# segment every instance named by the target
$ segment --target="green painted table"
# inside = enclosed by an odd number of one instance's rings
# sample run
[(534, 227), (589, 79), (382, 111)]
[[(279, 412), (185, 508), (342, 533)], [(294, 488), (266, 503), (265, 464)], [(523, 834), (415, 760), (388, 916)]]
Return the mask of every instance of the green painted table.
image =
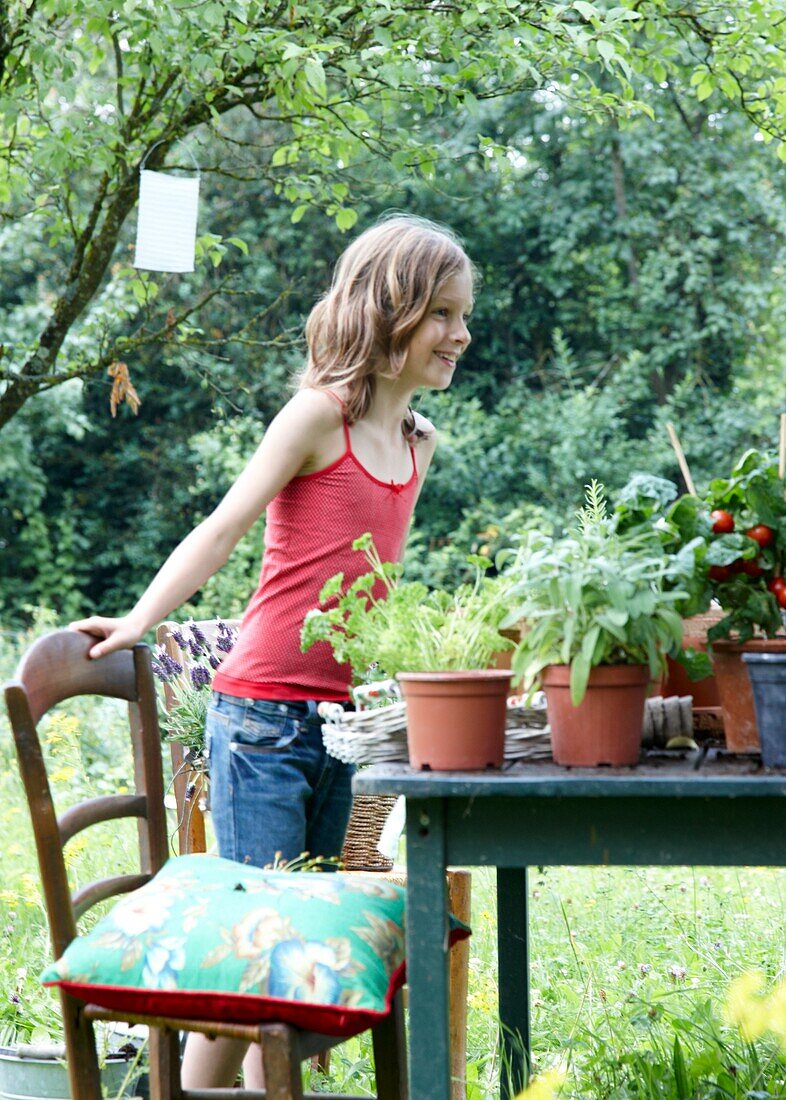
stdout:
[(447, 943), (445, 872), (447, 866), (495, 866), (497, 871), (499, 1002), (503, 1052), (503, 1098), (514, 1096), (523, 1083), (530, 1046), (527, 911), (527, 865), (786, 865), (786, 772), (763, 771), (757, 761), (713, 752), (676, 757), (672, 754), (649, 755), (638, 768), (565, 769), (548, 762), (512, 765), (499, 772), (451, 773), (417, 772), (402, 764), (375, 765), (360, 772), (353, 781), (356, 793), (405, 795), (407, 804), (407, 936), (410, 1019), (410, 1100), (450, 1100)]

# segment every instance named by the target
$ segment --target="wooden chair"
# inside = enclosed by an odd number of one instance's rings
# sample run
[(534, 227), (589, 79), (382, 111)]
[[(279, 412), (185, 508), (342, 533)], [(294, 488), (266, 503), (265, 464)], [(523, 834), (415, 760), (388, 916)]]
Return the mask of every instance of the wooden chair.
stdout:
[[(464, 939), (452, 947), (449, 960), (450, 1024), (452, 1076), (452, 1100), (466, 1100), (467, 1033), (467, 1006), (470, 941)], [(184, 746), (172, 742), (171, 748), (179, 837), (180, 853), (205, 852), (206, 846), (204, 814), (201, 807), (204, 799), (203, 778), (200, 772), (188, 767)], [(450, 869), (447, 873), (448, 903), (451, 912), (464, 923), (471, 924), (471, 872), (461, 869)], [(174, 659), (182, 664), (185, 656), (172, 637), (172, 631), (181, 629), (183, 624), (167, 620), (157, 628), (156, 641)], [(353, 847), (347, 844), (341, 857), (347, 871), (373, 871), (368, 858), (355, 858)], [(217, 635), (217, 620), (197, 620), (196, 625), (213, 646)], [(347, 836), (357, 832), (358, 822), (363, 820), (360, 804), (356, 801)], [(171, 686), (167, 683), (164, 687), (166, 706), (171, 708), (175, 697)], [(395, 799), (385, 799), (381, 796), (363, 796), (367, 803), (372, 801), (383, 802), (391, 809)], [(390, 871), (388, 876), (401, 885), (407, 881), (405, 872)], [(239, 627), (239, 620), (224, 620), (231, 629)], [(328, 1059), (320, 1059), (320, 1065), (325, 1069)]]
[[(167, 829), (156, 696), (149, 651), (143, 644), (93, 661), (86, 656), (94, 639), (65, 629), (40, 638), (25, 654), (13, 679), (3, 687), (33, 825), (54, 956), (58, 959), (77, 933), (76, 921), (95, 903), (145, 885), (167, 860)], [(306, 1032), (281, 1023), (255, 1025), (146, 1016), (85, 1005), (61, 991), (62, 1009), (71, 1095), (79, 1100), (102, 1100), (93, 1020), (121, 1020), (150, 1026), (150, 1097), (154, 1100), (292, 1100), (318, 1095), (302, 1092), (301, 1061), (344, 1040)], [(38, 721), (57, 703), (79, 695), (99, 695), (128, 701), (134, 768), (134, 793), (89, 799), (56, 816), (37, 730)], [(210, 1036), (240, 1039), (260, 1045), (267, 1090), (183, 1089), (180, 1082), (180, 1031), (196, 1031)], [(70, 894), (63, 849), (71, 838), (93, 824), (128, 817), (138, 820), (140, 872), (97, 881)], [(397, 997), (392, 1014), (372, 1030), (379, 1100), (402, 1100), (407, 1094), (401, 999)]]

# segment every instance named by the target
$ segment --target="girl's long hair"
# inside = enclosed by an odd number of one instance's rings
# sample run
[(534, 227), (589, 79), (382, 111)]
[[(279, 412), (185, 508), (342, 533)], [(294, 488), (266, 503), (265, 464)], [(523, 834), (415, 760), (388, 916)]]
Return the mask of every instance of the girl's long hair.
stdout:
[[(300, 388), (340, 389), (344, 398), (347, 419), (351, 423), (363, 417), (371, 405), (377, 373), (394, 379), (402, 371), (411, 334), (425, 315), (433, 298), (447, 279), (466, 270), (474, 280), (474, 270), (457, 237), (447, 228), (417, 216), (391, 214), (363, 233), (343, 253), (336, 266), (330, 290), (313, 309), (307, 321), (308, 362), (296, 381)], [(414, 422), (406, 425), (406, 430), (414, 429)]]

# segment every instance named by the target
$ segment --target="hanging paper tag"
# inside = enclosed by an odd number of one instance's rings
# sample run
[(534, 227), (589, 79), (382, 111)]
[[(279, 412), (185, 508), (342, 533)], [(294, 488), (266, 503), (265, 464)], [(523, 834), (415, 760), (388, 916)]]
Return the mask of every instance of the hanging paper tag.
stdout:
[(140, 175), (139, 206), (134, 267), (165, 272), (189, 272), (194, 270), (194, 263), (198, 205), (199, 176), (183, 177), (142, 169)]

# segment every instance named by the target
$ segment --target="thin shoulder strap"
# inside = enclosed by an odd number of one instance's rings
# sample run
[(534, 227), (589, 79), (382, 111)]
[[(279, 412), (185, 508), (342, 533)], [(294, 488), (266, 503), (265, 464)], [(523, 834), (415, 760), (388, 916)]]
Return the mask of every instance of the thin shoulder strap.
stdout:
[(342, 412), (346, 449), (349, 454), (352, 450), (345, 401), (333, 390), (326, 388), (322, 391), (331, 396), (340, 406)]

